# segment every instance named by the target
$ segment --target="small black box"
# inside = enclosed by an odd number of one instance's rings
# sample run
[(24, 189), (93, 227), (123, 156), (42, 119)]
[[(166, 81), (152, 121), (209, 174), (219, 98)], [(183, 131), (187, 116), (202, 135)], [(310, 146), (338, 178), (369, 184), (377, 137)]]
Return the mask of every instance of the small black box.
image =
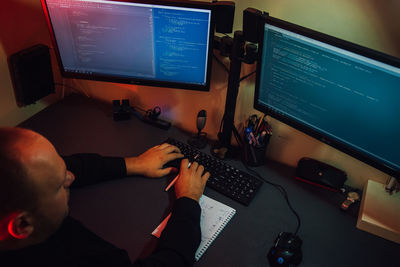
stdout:
[(248, 8), (243, 11), (243, 32), (245, 40), (250, 42), (257, 43), (261, 41), (261, 34), (263, 23), (263, 13), (259, 10), (252, 8)]
[(36, 101), (50, 94), (55, 92), (55, 88), (52, 69), (49, 48), (45, 45), (39, 44), (18, 52), (9, 57), (10, 72), (14, 87), (18, 105), (22, 106), (32, 104)]
[(214, 7), (215, 14), (216, 28), (216, 32), (221, 33), (232, 33), (233, 29), (234, 16), (235, 10), (235, 3), (231, 1), (221, 1), (213, 3)]
[(304, 157), (299, 160), (296, 171), (296, 179), (334, 191), (338, 191), (339, 189), (343, 187), (344, 183), (347, 179), (347, 175), (345, 172), (327, 164), (310, 158)]

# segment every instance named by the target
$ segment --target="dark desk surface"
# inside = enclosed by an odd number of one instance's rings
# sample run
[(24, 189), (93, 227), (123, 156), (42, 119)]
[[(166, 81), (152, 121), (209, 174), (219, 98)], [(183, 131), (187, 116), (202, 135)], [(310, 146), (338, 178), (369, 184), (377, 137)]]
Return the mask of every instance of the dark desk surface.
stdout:
[[(303, 260), (301, 266), (387, 266), (399, 266), (400, 245), (360, 230), (356, 228), (357, 212), (355, 208), (346, 213), (338, 208), (342, 196), (293, 180), (294, 169), (274, 162), (267, 162), (266, 165), (257, 169), (265, 178), (286, 188), (291, 202), (300, 215), (302, 223), (299, 234), (303, 241)], [(141, 177), (131, 177), (71, 191), (71, 215), (80, 220), (98, 235), (120, 247), (127, 250), (132, 260), (142, 255), (147, 255), (155, 245), (156, 239), (150, 234), (154, 229), (169, 212), (173, 199), (173, 192), (164, 192), (168, 179), (149, 179)], [(137, 155), (149, 148), (160, 143), (170, 136), (184, 141), (188, 136), (175, 128), (165, 131), (143, 123), (135, 118), (127, 121), (114, 122), (112, 118), (111, 105), (76, 95), (72, 95), (42, 111), (19, 126), (35, 130), (49, 139), (55, 146), (59, 153), (65, 155), (82, 152), (95, 152), (103, 155), (124, 156)], [(195, 266), (268, 266), (266, 254), (280, 231), (294, 232), (296, 225), (296, 220), (278, 191), (265, 183), (248, 208), (207, 187), (204, 194), (236, 209), (237, 213)], [(229, 163), (239, 168), (245, 169), (239, 161), (229, 160)]]

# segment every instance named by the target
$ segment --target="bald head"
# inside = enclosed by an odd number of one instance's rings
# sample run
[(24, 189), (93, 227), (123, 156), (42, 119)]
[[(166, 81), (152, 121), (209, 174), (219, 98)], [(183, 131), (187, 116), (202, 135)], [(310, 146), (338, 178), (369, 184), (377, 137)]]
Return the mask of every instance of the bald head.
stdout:
[(30, 130), (19, 128), (0, 128), (0, 217), (6, 213), (18, 210), (23, 210), (34, 211), (38, 204), (38, 195), (45, 194), (48, 186), (53, 186), (57, 187), (60, 182), (57, 176), (64, 177), (65, 169), (65, 165), (63, 161), (56, 151), (53, 145), (45, 138), (39, 134)]
[(18, 128), (0, 128), (0, 217), (1, 217), (12, 211), (17, 210), (25, 209), (29, 210), (33, 209), (37, 201), (33, 183), (31, 179), (29, 179), (28, 170), (24, 164), (25, 159), (24, 159), (23, 155), (27, 147), (28, 149), (42, 136), (29, 130)]
[[(45, 239), (58, 228), (68, 212), (69, 186), (74, 180), (74, 175), (66, 169), (66, 165), (53, 146), (48, 140), (39, 134), (29, 130), (18, 128), (0, 128), (0, 233), (3, 233), (3, 241), (6, 237), (4, 224), (13, 225), (13, 230), (8, 226), (9, 240), (11, 235), (17, 239), (28, 239), (23, 244)], [(1, 227), (3, 221), (3, 231)]]

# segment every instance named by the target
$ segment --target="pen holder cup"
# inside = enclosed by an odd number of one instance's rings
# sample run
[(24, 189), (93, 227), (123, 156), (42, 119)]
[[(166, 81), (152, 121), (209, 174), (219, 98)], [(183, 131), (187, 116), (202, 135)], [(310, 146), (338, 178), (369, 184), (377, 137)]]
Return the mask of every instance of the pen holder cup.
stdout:
[(268, 145), (270, 137), (270, 135), (267, 135), (265, 139), (262, 143), (255, 145), (251, 144), (246, 140), (244, 140), (244, 154), (243, 152), (244, 159), (247, 165), (252, 166), (260, 166), (264, 164), (265, 163), (265, 159), (266, 149)]

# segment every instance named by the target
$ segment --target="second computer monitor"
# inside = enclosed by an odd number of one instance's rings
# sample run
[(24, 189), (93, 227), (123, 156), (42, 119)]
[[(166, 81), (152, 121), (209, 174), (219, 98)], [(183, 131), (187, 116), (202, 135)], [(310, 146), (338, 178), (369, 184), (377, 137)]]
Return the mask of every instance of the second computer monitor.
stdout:
[(400, 122), (399, 118), (400, 110), (400, 60), (394, 57), (290, 23), (269, 16), (265, 22), (258, 68), (254, 107), (282, 121), (379, 169), (400, 178)]
[(51, 34), (63, 75), (67, 77), (126, 83), (150, 85), (200, 90), (209, 90), (211, 68), (212, 42), (214, 29), (211, 3), (181, 1), (177, 2), (167, 1), (142, 1), (138, 0), (126, 1), (94, 0), (42, 0), (43, 7), (48, 20)]

